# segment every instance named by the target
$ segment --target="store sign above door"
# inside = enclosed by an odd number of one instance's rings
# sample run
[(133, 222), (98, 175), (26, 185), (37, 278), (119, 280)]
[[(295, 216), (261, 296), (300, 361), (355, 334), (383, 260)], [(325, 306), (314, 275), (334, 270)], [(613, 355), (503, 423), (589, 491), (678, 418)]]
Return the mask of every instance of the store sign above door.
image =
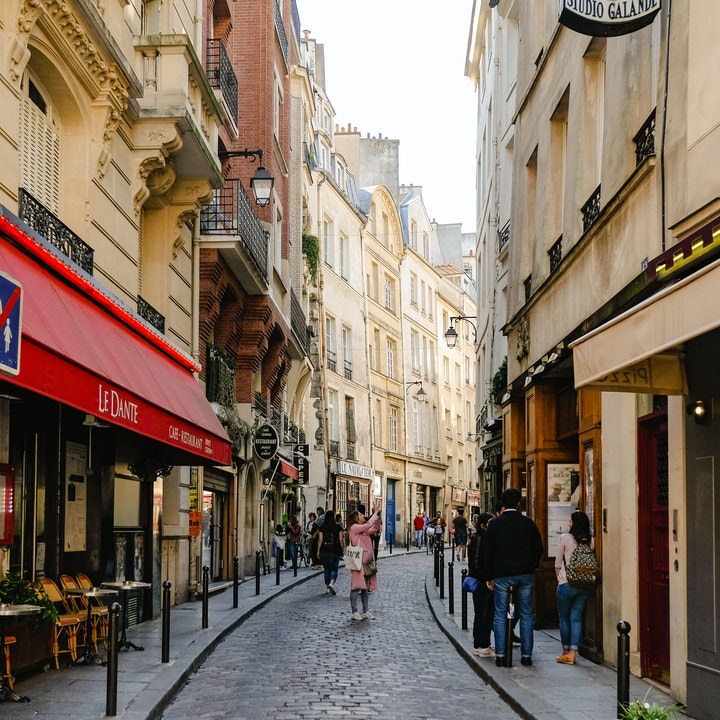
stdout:
[(604, 37), (624, 35), (634, 32), (650, 24), (661, 9), (662, 0), (559, 0), (559, 23), (575, 31), (586, 35)]

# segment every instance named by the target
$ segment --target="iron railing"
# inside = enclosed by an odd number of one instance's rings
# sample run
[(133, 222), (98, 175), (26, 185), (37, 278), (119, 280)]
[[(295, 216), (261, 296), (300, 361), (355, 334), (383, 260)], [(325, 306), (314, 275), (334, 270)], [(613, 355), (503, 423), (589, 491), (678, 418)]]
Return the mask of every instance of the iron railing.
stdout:
[(307, 322), (300, 303), (294, 290), (291, 288), (291, 327), (303, 350), (306, 356), (310, 356), (310, 342), (308, 336)]
[(550, 267), (550, 273), (552, 274), (559, 266), (562, 259), (562, 235), (561, 235), (552, 246), (548, 252)]
[(639, 166), (646, 158), (655, 154), (655, 123), (656, 111), (654, 108), (650, 115), (633, 139), (636, 147), (636, 166)]
[(24, 222), (67, 257), (89, 274), (93, 275), (94, 261), (94, 250), (29, 193), (23, 188), (19, 189), (19, 216)]
[(222, 188), (216, 190), (212, 202), (201, 210), (200, 221), (201, 233), (209, 235), (236, 235), (266, 282), (268, 275), (268, 238), (262, 225), (253, 210), (246, 192), (239, 179), (228, 179)]
[(207, 383), (206, 396), (210, 402), (216, 402), (227, 407), (232, 407), (235, 402), (235, 361), (226, 350), (218, 346), (209, 344), (208, 349), (206, 376)]
[(601, 204), (601, 186), (599, 185), (585, 204), (582, 206), (581, 211), (583, 219), (583, 232), (586, 232), (599, 217)]
[(145, 320), (163, 334), (165, 333), (165, 317), (144, 299), (140, 295), (137, 298), (137, 312), (139, 316)]
[(510, 239), (510, 221), (508, 220), (507, 222), (499, 232), (498, 235), (498, 253), (501, 253), (508, 244)]
[(208, 38), (207, 43), (207, 76), (211, 87), (219, 89), (231, 113), (236, 127), (238, 122), (238, 80), (223, 42), (218, 38)]

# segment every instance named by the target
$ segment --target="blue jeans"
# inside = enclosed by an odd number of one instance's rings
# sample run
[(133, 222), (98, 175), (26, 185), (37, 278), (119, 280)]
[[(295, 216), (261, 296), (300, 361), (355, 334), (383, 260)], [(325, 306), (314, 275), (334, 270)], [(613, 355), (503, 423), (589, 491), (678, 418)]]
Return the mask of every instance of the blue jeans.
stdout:
[(296, 555), (297, 551), (297, 543), (289, 540), (287, 542), (288, 551), (289, 557), (288, 555), (287, 561), (291, 563), (294, 567), (293, 559), (297, 557)]
[(494, 582), (494, 595), (495, 609), (493, 629), (495, 638), (495, 652), (497, 656), (504, 656), (507, 638), (507, 617), (509, 588), (513, 586), (513, 596), (516, 616), (519, 613), (520, 621), (521, 655), (525, 657), (531, 657), (534, 643), (534, 620), (532, 610), (532, 597), (534, 585), (534, 573), (496, 578)]
[(557, 593), (557, 599), (561, 640), (563, 649), (578, 650), (582, 635), (583, 612), (590, 593), (589, 589), (573, 587), (568, 583), (558, 584)]
[(487, 586), (484, 580), (480, 582), (477, 590), (472, 594), (474, 614), (473, 627), (473, 644), (474, 648), (488, 648), (490, 645), (490, 635), (492, 627), (493, 609), (493, 592)]
[(324, 579), (326, 586), (330, 584), (330, 582), (336, 580), (338, 572), (340, 557), (336, 553), (331, 551), (321, 550), (320, 556), (321, 558), (324, 570)]
[(422, 537), (423, 539), (423, 530), (415, 530), (415, 534), (416, 546), (419, 548), (421, 548), (423, 544)]

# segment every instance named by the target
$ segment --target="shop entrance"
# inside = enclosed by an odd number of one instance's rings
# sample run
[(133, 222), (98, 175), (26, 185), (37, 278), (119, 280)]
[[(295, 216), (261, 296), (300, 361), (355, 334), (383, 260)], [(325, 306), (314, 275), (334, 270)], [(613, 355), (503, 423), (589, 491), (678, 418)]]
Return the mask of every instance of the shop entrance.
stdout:
[(668, 508), (668, 436), (666, 411), (661, 411), (640, 419), (638, 430), (639, 483), (638, 538), (640, 617), (640, 645), (642, 673), (665, 684), (670, 682), (669, 594), (669, 531)]
[(202, 566), (209, 568), (210, 581), (220, 580), (222, 575), (223, 541), (223, 526), (225, 495), (214, 490), (203, 490), (202, 536)]

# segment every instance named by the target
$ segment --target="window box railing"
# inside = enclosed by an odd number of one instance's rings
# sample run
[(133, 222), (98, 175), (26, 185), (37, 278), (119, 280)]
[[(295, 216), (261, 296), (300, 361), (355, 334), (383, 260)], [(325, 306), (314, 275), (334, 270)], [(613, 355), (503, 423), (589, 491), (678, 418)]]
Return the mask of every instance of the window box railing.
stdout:
[(326, 350), (326, 365), (328, 370), (335, 372), (337, 371), (337, 356), (336, 352), (331, 350)]
[(238, 122), (238, 80), (223, 42), (218, 38), (209, 38), (207, 42), (207, 76), (211, 87), (219, 90), (232, 116), (236, 127)]
[(29, 193), (21, 187), (19, 193), (19, 216), (24, 222), (67, 257), (89, 274), (93, 275), (94, 257), (94, 250)]
[(655, 154), (655, 122), (656, 112), (654, 108), (650, 115), (633, 139), (636, 149), (636, 166), (639, 166), (646, 158)]
[(344, 377), (348, 380), (352, 380), (353, 373), (352, 366), (352, 362), (345, 359), (344, 364)]
[(498, 253), (501, 253), (508, 244), (510, 239), (510, 221), (508, 220), (507, 222), (499, 232), (498, 235)]
[(340, 457), (340, 442), (331, 440), (329, 444), (330, 444), (330, 454), (334, 457)]
[(139, 295), (137, 298), (137, 309), (138, 315), (149, 323), (159, 331), (164, 334), (165, 332), (165, 320), (164, 316)]
[(587, 231), (599, 217), (601, 204), (601, 187), (599, 184), (598, 186), (586, 203), (582, 206), (581, 211), (583, 219), (583, 232)]
[(550, 273), (552, 274), (559, 266), (562, 259), (562, 234), (551, 247), (548, 252), (550, 267)]

